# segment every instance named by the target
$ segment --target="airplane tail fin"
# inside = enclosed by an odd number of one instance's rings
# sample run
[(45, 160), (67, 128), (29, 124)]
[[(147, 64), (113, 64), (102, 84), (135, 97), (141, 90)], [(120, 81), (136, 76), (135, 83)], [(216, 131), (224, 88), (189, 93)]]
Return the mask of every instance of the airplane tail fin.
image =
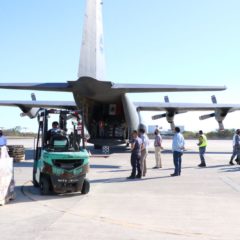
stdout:
[(89, 0), (85, 2), (87, 2), (85, 15), (84, 19), (84, 23), (82, 41), (80, 57), (78, 73), (78, 78), (85, 77), (91, 77), (98, 80), (105, 80), (105, 62), (103, 38), (102, 10), (103, 0)]

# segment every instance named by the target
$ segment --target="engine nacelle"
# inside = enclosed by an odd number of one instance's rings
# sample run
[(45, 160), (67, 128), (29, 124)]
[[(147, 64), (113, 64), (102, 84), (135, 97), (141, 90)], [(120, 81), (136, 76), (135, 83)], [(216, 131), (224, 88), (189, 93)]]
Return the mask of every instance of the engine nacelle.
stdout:
[(175, 128), (174, 120), (175, 114), (175, 112), (171, 111), (166, 111), (166, 113), (156, 115), (152, 116), (152, 119), (155, 120), (166, 117), (167, 122), (170, 123), (171, 129), (174, 130)]
[(34, 119), (37, 115), (40, 109), (41, 108), (24, 108), (20, 107), (23, 112), (19, 115), (22, 117), (27, 116), (32, 119), (33, 117)]
[(215, 113), (215, 118), (219, 125), (219, 129), (220, 131), (224, 131), (224, 128), (223, 121), (227, 115), (228, 112), (220, 109), (221, 110), (216, 110)]
[(223, 120), (224, 120), (228, 113), (226, 110), (218, 109), (216, 109), (214, 113), (203, 115), (199, 117), (200, 120), (204, 120), (212, 117), (216, 117), (215, 118), (219, 125), (219, 130), (222, 131), (224, 130)]
[(173, 112), (166, 112), (166, 119), (169, 124), (170, 124), (171, 130), (174, 130), (175, 129), (175, 125), (174, 121), (175, 113)]
[[(37, 115), (40, 109), (41, 108), (30, 108), (23, 105), (19, 106), (19, 107), (22, 111), (23, 112), (19, 115), (22, 117), (27, 116), (32, 119), (33, 117), (34, 119)], [(34, 93), (32, 93), (31, 96), (32, 101), (36, 101), (36, 97)]]

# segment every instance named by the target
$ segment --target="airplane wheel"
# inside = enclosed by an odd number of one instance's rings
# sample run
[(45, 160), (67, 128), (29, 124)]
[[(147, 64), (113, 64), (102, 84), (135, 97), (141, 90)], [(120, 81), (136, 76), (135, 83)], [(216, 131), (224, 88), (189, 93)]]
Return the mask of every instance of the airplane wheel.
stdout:
[(42, 195), (48, 195), (50, 190), (50, 186), (49, 181), (46, 177), (42, 176), (40, 179), (40, 190)]
[(84, 179), (84, 180), (81, 192), (83, 194), (87, 194), (89, 192), (90, 188), (90, 183), (88, 179)]

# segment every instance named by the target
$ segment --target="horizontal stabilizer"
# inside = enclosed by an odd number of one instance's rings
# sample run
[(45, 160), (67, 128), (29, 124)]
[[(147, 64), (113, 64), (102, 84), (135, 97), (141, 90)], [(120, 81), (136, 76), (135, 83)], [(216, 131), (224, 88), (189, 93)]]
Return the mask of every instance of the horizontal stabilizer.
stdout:
[(68, 83), (0, 83), (0, 88), (3, 89), (9, 89), (26, 90), (30, 90), (47, 91), (53, 91), (68, 92), (72, 92), (72, 86)]
[(188, 91), (217, 91), (226, 90), (226, 86), (201, 86), (181, 85), (171, 85), (151, 84), (117, 84), (113, 83), (112, 88), (113, 89), (118, 89), (123, 91), (124, 92), (134, 93), (149, 92), (169, 92)]

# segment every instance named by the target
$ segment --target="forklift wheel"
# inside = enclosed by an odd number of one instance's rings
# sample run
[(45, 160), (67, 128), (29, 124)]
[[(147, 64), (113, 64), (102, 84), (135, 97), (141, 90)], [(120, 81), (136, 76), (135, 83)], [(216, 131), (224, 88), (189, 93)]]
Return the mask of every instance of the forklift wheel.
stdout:
[(89, 180), (85, 178), (83, 184), (81, 192), (83, 194), (87, 194), (88, 193), (90, 189), (90, 185)]
[(49, 181), (46, 177), (42, 176), (40, 179), (40, 190), (42, 195), (47, 195), (49, 194), (50, 186)]
[(34, 178), (32, 182), (34, 187), (39, 187), (39, 184), (38, 183)]
[(35, 174), (33, 172), (33, 178), (32, 182), (34, 186), (35, 187), (39, 187), (39, 185), (37, 181), (36, 180)]

